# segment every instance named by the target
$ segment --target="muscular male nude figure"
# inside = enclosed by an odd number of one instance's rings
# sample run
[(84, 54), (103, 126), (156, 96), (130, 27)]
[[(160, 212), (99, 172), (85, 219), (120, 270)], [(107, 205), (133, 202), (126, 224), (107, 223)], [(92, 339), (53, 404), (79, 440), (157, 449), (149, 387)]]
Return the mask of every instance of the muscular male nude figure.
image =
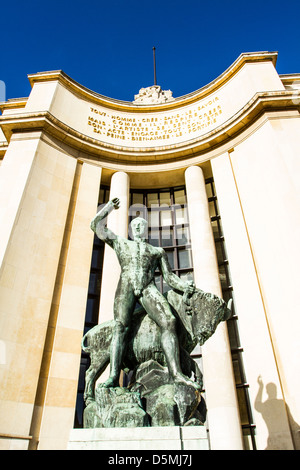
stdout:
[(120, 205), (119, 199), (115, 198), (107, 203), (97, 214), (91, 222), (91, 228), (99, 238), (113, 248), (118, 258), (121, 269), (120, 277), (114, 300), (114, 312), (115, 326), (111, 345), (110, 360), (110, 376), (102, 386), (107, 387), (117, 387), (124, 353), (126, 348), (126, 341), (134, 308), (137, 301), (141, 304), (149, 316), (158, 326), (161, 332), (161, 344), (171, 376), (175, 382), (193, 386), (198, 389), (199, 385), (183, 374), (180, 366), (179, 347), (176, 331), (176, 320), (166, 299), (158, 290), (154, 281), (154, 274), (157, 267), (161, 270), (165, 282), (172, 288), (182, 292), (186, 292), (191, 295), (195, 288), (193, 282), (184, 282), (171, 271), (165, 251), (161, 248), (154, 247), (146, 242), (145, 238), (147, 231), (147, 221), (139, 217), (132, 220), (131, 225), (134, 240), (128, 240), (113, 233), (107, 226), (102, 222), (113, 209), (118, 209)]

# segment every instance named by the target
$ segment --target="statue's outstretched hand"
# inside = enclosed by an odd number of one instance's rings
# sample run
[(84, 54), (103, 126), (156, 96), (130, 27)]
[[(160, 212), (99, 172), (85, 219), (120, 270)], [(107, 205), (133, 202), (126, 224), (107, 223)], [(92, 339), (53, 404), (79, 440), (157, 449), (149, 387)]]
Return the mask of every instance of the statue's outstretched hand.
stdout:
[(120, 206), (120, 200), (117, 198), (115, 198), (110, 201), (113, 205), (113, 208), (117, 210)]
[(111, 200), (103, 207), (102, 207), (93, 219), (90, 225), (91, 228), (96, 234), (97, 224), (108, 216), (113, 210), (114, 209), (118, 209), (120, 206), (120, 200), (117, 198), (115, 198)]
[(188, 281), (186, 284), (186, 286), (183, 295), (183, 301), (186, 306), (186, 312), (188, 315), (192, 315), (191, 314), (190, 302), (189, 297), (191, 297), (195, 290), (195, 285), (193, 281)]
[(190, 297), (194, 292), (195, 290), (195, 285), (193, 281), (187, 281), (185, 291)]

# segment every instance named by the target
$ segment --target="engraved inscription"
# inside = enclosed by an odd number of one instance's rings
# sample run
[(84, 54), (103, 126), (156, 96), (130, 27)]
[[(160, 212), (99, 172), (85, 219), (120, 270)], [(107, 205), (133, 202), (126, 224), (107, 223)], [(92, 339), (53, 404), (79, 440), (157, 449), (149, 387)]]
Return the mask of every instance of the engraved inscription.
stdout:
[(194, 137), (205, 132), (205, 130), (217, 124), (222, 114), (222, 108), (220, 103), (220, 99), (216, 96), (203, 102), (177, 111), (161, 113), (119, 113), (90, 106), (87, 124), (94, 137), (100, 140), (111, 141), (119, 140), (127, 143), (140, 142), (167, 143), (168, 140), (177, 141), (189, 140)]

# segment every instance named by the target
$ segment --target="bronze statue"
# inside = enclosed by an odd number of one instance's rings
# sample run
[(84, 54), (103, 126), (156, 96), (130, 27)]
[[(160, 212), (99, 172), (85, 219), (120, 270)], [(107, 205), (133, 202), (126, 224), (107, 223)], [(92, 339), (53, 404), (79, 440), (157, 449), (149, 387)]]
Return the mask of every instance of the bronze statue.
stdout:
[[(113, 209), (119, 209), (120, 201), (116, 198), (109, 202), (100, 210), (91, 223), (91, 228), (98, 237), (114, 249), (121, 267), (121, 273), (114, 301), (114, 319), (95, 326), (85, 334), (82, 340), (82, 348), (90, 357), (90, 366), (86, 372), (84, 398), (86, 406), (84, 413), (84, 428), (105, 427), (139, 427), (152, 426), (203, 425), (206, 418), (206, 407), (201, 391), (203, 385), (201, 372), (196, 361), (189, 355), (198, 344), (203, 345), (215, 331), (219, 323), (228, 319), (231, 314), (231, 310), (224, 300), (213, 294), (205, 292), (195, 287), (193, 282), (184, 282), (171, 271), (165, 251), (161, 248), (154, 247), (146, 242), (147, 224), (145, 219), (138, 217), (131, 222), (133, 241), (118, 236), (105, 226), (104, 220)], [(157, 267), (161, 272), (165, 281), (172, 289), (162, 296), (155, 284), (154, 277)], [(128, 386), (119, 387), (119, 377), (121, 369), (132, 374)], [(110, 375), (104, 384), (95, 384), (107, 366), (110, 362)], [(137, 302), (141, 307), (137, 308)]]
[(91, 228), (99, 238), (113, 248), (118, 258), (121, 268), (121, 273), (114, 301), (114, 315), (115, 323), (111, 345), (110, 362), (110, 375), (108, 379), (102, 386), (107, 388), (119, 386), (119, 376), (124, 355), (134, 309), (137, 301), (143, 307), (150, 318), (158, 325), (161, 335), (161, 346), (166, 359), (169, 373), (175, 383), (181, 383), (199, 389), (199, 384), (195, 382), (182, 373), (180, 361), (178, 338), (176, 332), (176, 319), (167, 300), (158, 290), (154, 281), (155, 270), (159, 267), (165, 281), (171, 288), (189, 295), (193, 294), (195, 287), (192, 281), (184, 282), (171, 271), (165, 251), (161, 248), (155, 247), (147, 243), (145, 239), (148, 225), (145, 219), (138, 217), (131, 222), (131, 227), (134, 239), (129, 240), (115, 234), (108, 228), (102, 222), (113, 209), (118, 209), (120, 205), (119, 199), (115, 198), (107, 203), (97, 214), (91, 223)]

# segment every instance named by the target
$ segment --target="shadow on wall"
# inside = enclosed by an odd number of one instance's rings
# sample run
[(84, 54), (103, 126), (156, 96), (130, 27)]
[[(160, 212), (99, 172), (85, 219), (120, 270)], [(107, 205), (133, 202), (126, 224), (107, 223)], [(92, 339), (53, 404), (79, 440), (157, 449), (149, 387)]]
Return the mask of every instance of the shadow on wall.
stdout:
[[(268, 383), (266, 386), (266, 390), (268, 397), (266, 401), (262, 402), (262, 399), (264, 384), (260, 375), (258, 378), (259, 389), (255, 400), (254, 407), (262, 416), (267, 426), (269, 434), (267, 446), (264, 450), (285, 450), (280, 443), (280, 434), (278, 433), (274, 434), (274, 424), (282, 421), (282, 413), (287, 412), (294, 448), (299, 450), (300, 446), (300, 429), (299, 424), (295, 422), (288, 407), (284, 401), (284, 400), (277, 398), (277, 386), (273, 383)], [(281, 444), (285, 447), (284, 443)], [(277, 428), (278, 430), (278, 423)]]

